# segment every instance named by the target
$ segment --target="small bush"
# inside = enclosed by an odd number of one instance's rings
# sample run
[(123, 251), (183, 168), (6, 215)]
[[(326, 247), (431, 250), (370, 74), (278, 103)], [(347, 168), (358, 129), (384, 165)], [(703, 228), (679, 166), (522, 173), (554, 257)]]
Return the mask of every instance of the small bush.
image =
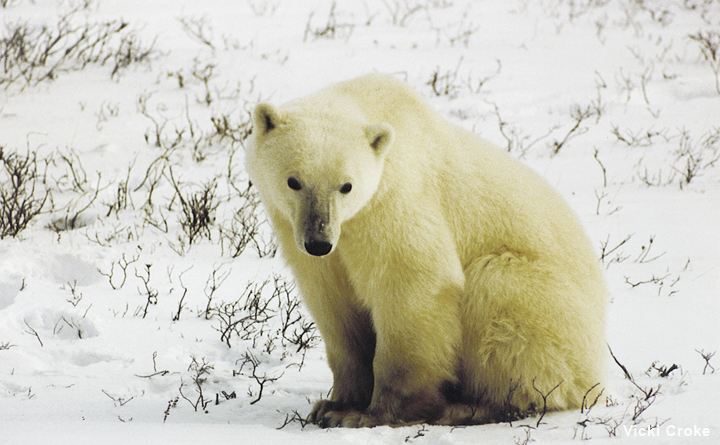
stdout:
[(720, 33), (713, 31), (708, 31), (706, 32), (700, 31), (695, 34), (688, 35), (688, 37), (698, 43), (701, 53), (710, 66), (715, 77), (715, 88), (718, 94), (720, 94)]
[(41, 212), (47, 200), (48, 195), (47, 190), (42, 198), (36, 195), (36, 184), (38, 180), (36, 159), (35, 155), (22, 156), (15, 153), (5, 154), (0, 146), (0, 162), (2, 166), (0, 173), (0, 239), (10, 236), (15, 237), (28, 226), (31, 220)]
[[(232, 348), (231, 339), (236, 337), (241, 340), (252, 342), (252, 348), (263, 347), (265, 353), (270, 354), (280, 345), (282, 359), (296, 353), (304, 355), (306, 351), (315, 347), (320, 339), (314, 322), (300, 309), (301, 304), (294, 285), (283, 277), (274, 275), (271, 281), (267, 280), (259, 284), (249, 282), (240, 297), (233, 302), (222, 302), (211, 307), (212, 300), (210, 294), (205, 317), (218, 320), (219, 325), (214, 327), (221, 335), (221, 340)], [(213, 284), (215, 281), (215, 274), (213, 274)]]
[(152, 46), (143, 46), (136, 32), (130, 28), (128, 23), (121, 20), (102, 22), (82, 22), (77, 18), (82, 8), (74, 8), (60, 16), (54, 26), (43, 25), (30, 25), (19, 21), (14, 23), (6, 22), (4, 32), (0, 32), (0, 83), (8, 86), (16, 82), (22, 83), (23, 87), (36, 85), (44, 81), (55, 79), (60, 72), (81, 70), (90, 64), (112, 66), (111, 77), (115, 77), (124, 69), (134, 63), (146, 61), (151, 57), (154, 51)]
[(235, 258), (239, 256), (246, 250), (247, 246), (251, 245), (261, 258), (266, 256), (274, 257), (277, 251), (277, 245), (271, 234), (264, 238), (261, 227), (266, 222), (258, 217), (258, 208), (260, 203), (256, 194), (249, 184), (246, 189), (238, 192), (238, 196), (242, 199), (242, 203), (240, 207), (236, 212), (231, 220), (220, 228), (221, 244), (223, 251), (227, 248), (231, 256)]
[(187, 245), (191, 245), (201, 237), (211, 238), (210, 226), (214, 223), (215, 218), (214, 214), (219, 204), (215, 194), (217, 184), (213, 181), (204, 185), (201, 190), (189, 195), (184, 195), (172, 174), (172, 170), (170, 170), (170, 179), (172, 184), (176, 191), (176, 195), (180, 203), (182, 213), (180, 217), (180, 223), (186, 238), (180, 241), (187, 242)]

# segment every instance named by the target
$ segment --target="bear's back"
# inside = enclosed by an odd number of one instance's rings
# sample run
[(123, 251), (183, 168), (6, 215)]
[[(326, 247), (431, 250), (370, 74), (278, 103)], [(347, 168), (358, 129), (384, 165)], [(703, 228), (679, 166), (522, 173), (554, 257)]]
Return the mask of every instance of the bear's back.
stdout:
[(433, 126), (447, 126), (448, 124), (423, 98), (407, 85), (390, 75), (382, 74), (370, 74), (332, 85), (316, 93), (318, 100), (324, 103), (335, 102), (342, 98), (346, 105), (356, 105), (360, 112), (369, 123), (387, 122), (398, 130), (408, 130), (420, 128), (426, 131)]

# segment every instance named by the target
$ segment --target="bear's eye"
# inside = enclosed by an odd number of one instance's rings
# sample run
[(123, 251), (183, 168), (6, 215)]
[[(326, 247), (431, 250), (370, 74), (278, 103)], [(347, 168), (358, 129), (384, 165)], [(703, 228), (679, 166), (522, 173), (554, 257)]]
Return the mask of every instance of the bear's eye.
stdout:
[(287, 181), (288, 187), (293, 190), (297, 191), (301, 190), (302, 187), (300, 183), (296, 178), (292, 177), (289, 177)]
[(340, 193), (344, 194), (348, 194), (352, 189), (352, 184), (348, 182), (349, 183), (345, 183), (340, 189)]

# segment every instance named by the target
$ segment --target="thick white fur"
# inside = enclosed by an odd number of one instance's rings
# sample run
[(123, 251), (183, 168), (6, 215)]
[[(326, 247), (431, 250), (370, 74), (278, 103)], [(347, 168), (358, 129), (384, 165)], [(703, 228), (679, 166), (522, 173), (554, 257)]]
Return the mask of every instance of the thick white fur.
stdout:
[[(592, 248), (576, 216), (545, 181), (503, 151), (444, 120), (407, 86), (389, 76), (370, 75), (332, 86), (278, 108), (261, 103), (255, 112), (253, 136), (246, 153), (246, 167), (269, 213), (284, 256), (293, 271), (301, 293), (322, 334), (334, 380), (332, 398), (318, 403), (309, 419), (324, 426), (366, 426), (414, 422), (483, 423), (543, 409), (543, 395), (547, 396), (547, 409), (578, 408), (589, 389), (598, 383), (589, 400), (603, 385), (606, 348), (604, 338), (606, 287)], [(333, 246), (325, 256), (309, 256), (304, 244), (317, 238)], [(303, 185), (300, 191), (287, 186), (290, 175)], [(345, 194), (337, 190), (351, 182), (352, 190)]]

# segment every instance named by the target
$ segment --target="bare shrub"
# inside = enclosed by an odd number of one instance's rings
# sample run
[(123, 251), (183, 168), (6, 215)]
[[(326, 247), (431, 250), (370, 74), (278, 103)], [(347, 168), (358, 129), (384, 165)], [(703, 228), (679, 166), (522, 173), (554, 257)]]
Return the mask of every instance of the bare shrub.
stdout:
[(214, 100), (210, 90), (210, 82), (215, 75), (214, 71), (216, 67), (216, 65), (212, 63), (207, 63), (201, 64), (199, 60), (195, 59), (195, 65), (192, 72), (192, 76), (202, 83), (205, 89), (205, 93), (203, 99), (198, 99), (198, 103), (202, 103), (208, 106), (210, 106)]
[(48, 197), (48, 192), (36, 193), (36, 182), (43, 180), (38, 175), (35, 154), (24, 156), (14, 153), (5, 153), (0, 146), (0, 162), (2, 166), (0, 173), (0, 239), (10, 236), (15, 237), (26, 228), (35, 217), (42, 212)]
[(111, 263), (111, 268), (109, 272), (105, 272), (98, 268), (100, 274), (107, 277), (110, 285), (114, 291), (123, 287), (127, 279), (127, 268), (130, 264), (134, 263), (139, 260), (139, 256), (134, 256), (128, 260), (123, 252), (121, 259), (120, 257), (117, 263), (122, 274), (122, 279), (115, 279), (115, 262)]
[(712, 69), (715, 79), (715, 88), (719, 95), (720, 93), (720, 32), (714, 31), (700, 31), (694, 34), (690, 34), (688, 37), (698, 43), (701, 53)]
[(266, 256), (274, 257), (277, 251), (277, 246), (271, 234), (264, 235), (261, 226), (266, 223), (258, 214), (259, 210), (259, 199), (249, 183), (246, 189), (238, 191), (238, 197), (242, 200), (240, 207), (234, 214), (232, 219), (220, 227), (221, 244), (223, 251), (227, 248), (230, 255), (235, 258), (241, 255), (248, 246), (252, 246), (261, 258)]
[(201, 237), (211, 238), (210, 226), (214, 223), (215, 218), (214, 214), (219, 204), (215, 194), (217, 186), (214, 180), (206, 184), (198, 191), (189, 195), (183, 194), (178, 183), (173, 176), (172, 169), (169, 169), (169, 177), (181, 206), (181, 214), (179, 218), (186, 239), (181, 241), (187, 241), (187, 245), (191, 245)]
[[(234, 301), (211, 304), (212, 298), (208, 296), (208, 306), (205, 317), (218, 320), (218, 325), (213, 327), (221, 334), (221, 340), (232, 348), (231, 340), (236, 337), (242, 341), (250, 341), (253, 348), (262, 347), (265, 353), (270, 354), (280, 346), (282, 359), (295, 354), (302, 354), (303, 360), (297, 365), (302, 367), (305, 352), (317, 345), (319, 338), (315, 324), (301, 309), (300, 299), (294, 285), (281, 276), (273, 275), (272, 282), (268, 279), (261, 283), (249, 282), (240, 297)], [(214, 284), (217, 278), (214, 273), (212, 279)], [(225, 280), (223, 275), (218, 280)]]
[(214, 51), (215, 47), (212, 42), (213, 38), (212, 26), (210, 25), (207, 17), (204, 16), (198, 19), (194, 17), (181, 17), (177, 19), (182, 25), (183, 29), (187, 35), (205, 45)]
[(294, 284), (287, 281), (283, 278), (279, 276), (274, 276), (275, 295), (278, 297), (281, 323), (280, 333), (283, 340), (292, 345), (297, 347), (296, 353), (313, 348), (319, 339), (314, 322), (307, 318), (300, 310), (301, 303), (295, 290)]
[(646, 372), (648, 376), (654, 371), (658, 377), (665, 378), (669, 377), (672, 372), (680, 369), (677, 364), (673, 364), (669, 366), (661, 365), (657, 362), (653, 362)]
[(145, 275), (139, 274), (136, 267), (135, 274), (143, 284), (143, 289), (138, 288), (139, 293), (146, 298), (145, 306), (139, 306), (136, 311), (135, 315), (138, 316), (142, 313), (142, 318), (146, 318), (150, 304), (151, 305), (157, 305), (159, 292), (150, 286), (151, 268), (152, 264), (145, 264)]
[(212, 116), (211, 121), (213, 125), (214, 134), (210, 137), (215, 137), (219, 139), (220, 142), (224, 141), (226, 138), (233, 142), (240, 142), (244, 140), (249, 136), (252, 125), (249, 113), (246, 119), (236, 123), (227, 115), (223, 115), (217, 116)]
[(527, 445), (535, 441), (535, 440), (531, 438), (531, 434), (532, 428), (527, 426), (525, 426), (525, 436), (521, 438), (519, 437), (515, 437), (514, 440), (514, 444), (517, 445)]
[(46, 80), (54, 80), (60, 72), (81, 70), (91, 64), (103, 66), (112, 65), (111, 77), (115, 78), (124, 69), (135, 63), (148, 61), (154, 52), (153, 46), (144, 46), (136, 32), (123, 20), (100, 22), (82, 22), (78, 16), (82, 8), (77, 7), (61, 14), (54, 25), (31, 25), (21, 22), (7, 23), (0, 39), (0, 85), (5, 84), (6, 88), (16, 82), (21, 82), (21, 87), (34, 86)]
[(314, 41), (321, 38), (330, 39), (334, 39), (337, 37), (344, 37), (346, 41), (350, 38), (355, 25), (347, 23), (338, 23), (336, 12), (336, 2), (333, 2), (329, 11), (327, 20), (325, 24), (315, 28), (312, 24), (314, 12), (309, 16), (305, 31), (303, 41), (308, 42), (308, 37), (312, 37)]
[(542, 399), (543, 403), (542, 409), (540, 411), (540, 415), (538, 419), (536, 424), (536, 428), (540, 426), (544, 417), (547, 412), (547, 399), (550, 395), (553, 392), (563, 383), (562, 381), (557, 384), (552, 388), (548, 391), (544, 393), (535, 385), (535, 378), (533, 378), (532, 385), (533, 389), (539, 394)]
[(303, 430), (306, 425), (310, 424), (306, 416), (301, 415), (297, 410), (294, 410), (290, 413), (286, 413), (286, 415), (282, 425), (277, 428), (279, 430), (290, 424), (295, 422), (299, 423)]
[(115, 195), (112, 201), (103, 204), (109, 207), (106, 216), (108, 218), (113, 212), (117, 216), (119, 216), (119, 211), (128, 209), (128, 205), (132, 206), (132, 201), (130, 191), (128, 185), (130, 181), (131, 166), (128, 170), (126, 178), (118, 182)]
[(422, 11), (426, 11), (433, 2), (424, 2), (409, 0), (395, 0), (391, 1), (387, 0), (383, 0), (383, 4), (390, 16), (392, 24), (398, 26), (403, 27), (407, 25), (413, 16)]
[(231, 339), (236, 336), (243, 340), (252, 340), (254, 348), (258, 340), (268, 328), (266, 324), (274, 316), (273, 311), (270, 307), (270, 300), (265, 299), (262, 294), (262, 290), (269, 282), (258, 283), (248, 283), (246, 288), (240, 298), (232, 302), (222, 302), (208, 311), (212, 318), (218, 318), (219, 326), (214, 327), (221, 335), (221, 340), (231, 347)]
[(182, 388), (188, 386), (182, 381), (179, 390), (181, 397), (190, 403), (196, 412), (199, 408), (207, 412), (206, 409), (208, 405), (212, 402), (212, 399), (205, 397), (204, 390), (204, 385), (207, 380), (206, 376), (210, 374), (210, 371), (214, 369), (213, 365), (206, 362), (203, 357), (200, 362), (193, 356), (191, 356), (191, 362), (187, 370), (191, 373), (191, 381), (197, 395), (196, 399), (192, 400), (184, 394)]
[[(249, 377), (255, 380), (259, 388), (256, 394), (254, 394), (254, 398), (250, 403), (251, 406), (261, 400), (264, 388), (266, 384), (274, 382), (280, 379), (284, 375), (281, 373), (280, 375), (272, 377), (268, 377), (267, 373), (259, 374), (258, 369), (261, 361), (254, 355), (251, 352), (247, 351), (244, 356), (239, 371), (233, 371), (233, 375), (246, 375), (241, 372), (245, 366), (249, 364), (250, 372)], [(249, 390), (249, 395), (253, 396), (252, 390)]]
[(673, 164), (672, 168), (680, 175), (679, 186), (688, 185), (705, 170), (716, 165), (720, 159), (720, 129), (716, 129), (701, 140), (699, 144), (692, 139), (687, 131), (681, 131), (679, 147), (676, 151), (677, 158)]
[(696, 352), (698, 352), (702, 357), (705, 361), (705, 364), (703, 370), (703, 375), (705, 375), (709, 367), (710, 371), (711, 369), (711, 374), (715, 372), (715, 368), (709, 363), (712, 358), (716, 353), (716, 351), (706, 353), (704, 350), (697, 350), (696, 348)]
[(430, 79), (426, 84), (430, 86), (435, 96), (439, 97), (444, 96), (452, 98), (456, 97), (460, 88), (459, 67), (462, 62), (462, 58), (461, 58), (455, 68), (444, 72), (443, 73), (438, 66), (432, 74)]
[(592, 117), (599, 117), (601, 113), (600, 108), (592, 104), (588, 106), (584, 107), (576, 104), (571, 108), (570, 115), (574, 122), (573, 126), (568, 130), (563, 139), (554, 141), (552, 145), (553, 149), (553, 155), (557, 155), (564, 145), (573, 137), (583, 134), (588, 131), (587, 127), (582, 127), (581, 124), (586, 120)]
[(532, 146), (551, 135), (555, 131), (561, 127), (558, 125), (551, 127), (547, 133), (534, 139), (529, 135), (523, 134), (523, 130), (516, 126), (512, 125), (501, 116), (499, 108), (497, 104), (491, 103), (494, 108), (494, 113), (497, 117), (498, 121), (499, 131), (501, 135), (507, 142), (507, 152), (517, 152), (519, 157), (524, 157)]
[(622, 370), (627, 380), (628, 380), (641, 392), (633, 397), (636, 403), (633, 407), (633, 411), (631, 415), (631, 421), (635, 424), (641, 420), (641, 415), (652, 405), (660, 391), (661, 386), (645, 388), (641, 387), (636, 381), (625, 366), (621, 364), (608, 345), (611, 356), (615, 362)]

